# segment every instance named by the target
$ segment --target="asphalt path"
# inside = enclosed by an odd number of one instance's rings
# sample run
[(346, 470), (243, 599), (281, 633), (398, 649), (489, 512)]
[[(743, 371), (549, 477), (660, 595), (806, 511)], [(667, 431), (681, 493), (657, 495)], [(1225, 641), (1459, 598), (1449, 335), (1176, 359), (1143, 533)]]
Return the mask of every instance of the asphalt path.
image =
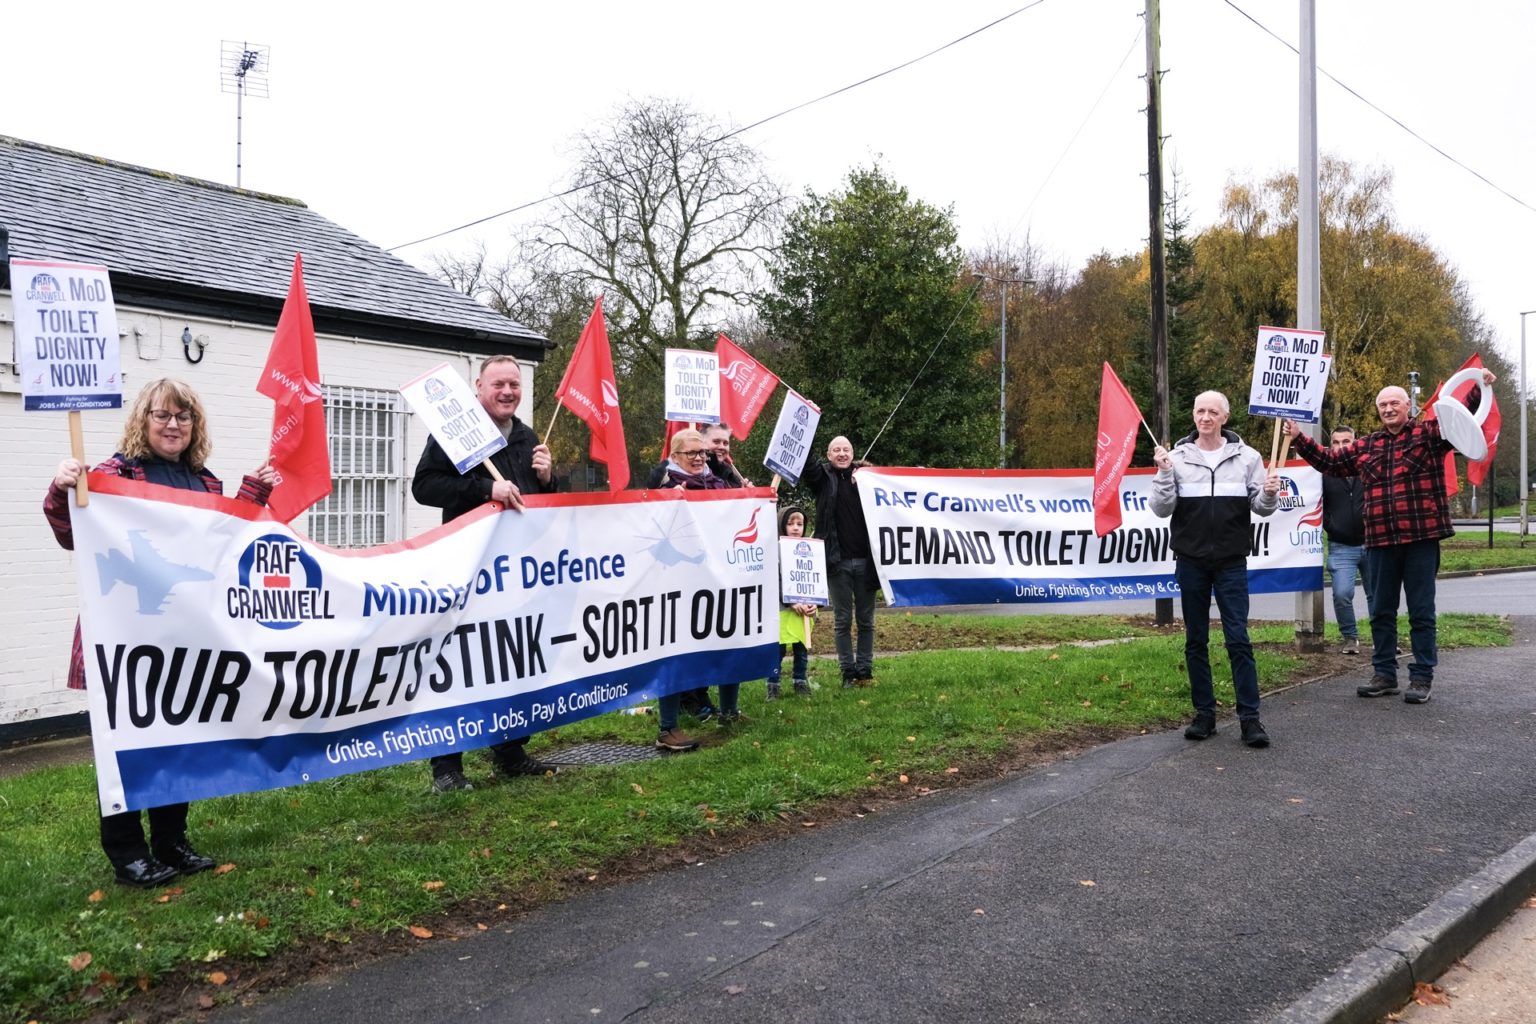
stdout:
[[(1444, 651), (1430, 704), (1358, 699), (1353, 677), (1316, 681), (1265, 697), (1264, 718), (1275, 744), (1262, 752), (1243, 748), (1229, 719), (1212, 740), (1191, 744), (1173, 729), (1109, 744), (1068, 760), (986, 784), (937, 791), (886, 811), (831, 823), (710, 862), (585, 894), (460, 941), (424, 943), (415, 953), (210, 1015), (214, 1021), (384, 1023), (426, 1020), (732, 1022), (1163, 1022), (1185, 1024), (1269, 1021), (1309, 992), (1536, 831), (1536, 717), (1529, 685), (1536, 672), (1536, 617), (1526, 617), (1511, 648)], [(1536, 610), (1536, 574), (1468, 581), (1468, 589), (1497, 582), (1501, 593), (1479, 603), (1484, 610)]]

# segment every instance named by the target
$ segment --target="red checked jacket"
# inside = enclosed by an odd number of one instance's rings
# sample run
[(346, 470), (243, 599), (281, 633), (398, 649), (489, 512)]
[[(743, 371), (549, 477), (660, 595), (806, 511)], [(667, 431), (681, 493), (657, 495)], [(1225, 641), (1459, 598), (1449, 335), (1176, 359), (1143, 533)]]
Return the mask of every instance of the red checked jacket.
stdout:
[(1337, 477), (1360, 476), (1363, 485), (1364, 547), (1371, 548), (1442, 539), (1454, 535), (1450, 517), (1444, 470), (1445, 455), (1453, 448), (1441, 435), (1438, 420), (1415, 421), (1394, 435), (1383, 429), (1356, 439), (1350, 446), (1335, 453), (1301, 433), (1293, 442), (1295, 453), (1323, 474)]
[[(67, 550), (73, 550), (72, 526), (69, 511), (69, 491), (50, 483), (43, 505), (44, 514), (60, 546)], [(129, 458), (118, 453), (97, 466), (94, 471), (116, 475), (139, 481), (147, 479), (142, 461)], [(69, 689), (85, 690), (85, 679), (81, 634), (77, 620), (71, 654), (67, 685)], [(266, 505), (271, 488), (256, 477), (247, 475), (243, 478), (237, 499), (261, 505)], [(223, 483), (204, 468), (194, 473), (207, 493), (223, 495)]]

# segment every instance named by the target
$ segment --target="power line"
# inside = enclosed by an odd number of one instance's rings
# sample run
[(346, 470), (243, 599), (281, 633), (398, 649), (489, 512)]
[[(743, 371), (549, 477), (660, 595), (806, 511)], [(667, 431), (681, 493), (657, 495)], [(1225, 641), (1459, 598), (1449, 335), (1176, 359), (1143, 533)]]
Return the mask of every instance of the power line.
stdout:
[[(750, 130), (760, 127), (773, 121), (915, 65), (976, 36), (1026, 11), (1043, 4), (1046, 0), (1033, 0), (1028, 3), (923, 54), (849, 84), (782, 110), (700, 144), (699, 149), (718, 144)], [(405, 243), (390, 247), (384, 251), (391, 252), (435, 240), (544, 203), (565, 197), (595, 186), (618, 180), (619, 176), (610, 175), (520, 204), (505, 210)]]
[[(1448, 161), (1470, 174), (1527, 210), (1536, 212), (1536, 208), (1508, 191), (1474, 169), (1436, 145), (1326, 70), (1320, 67), (1317, 70), (1358, 100), (1387, 119), (1415, 139)], [(1296, 47), (1253, 17), (1231, 0), (1223, 0), (1226, 4), (1294, 53), (1300, 54)]]

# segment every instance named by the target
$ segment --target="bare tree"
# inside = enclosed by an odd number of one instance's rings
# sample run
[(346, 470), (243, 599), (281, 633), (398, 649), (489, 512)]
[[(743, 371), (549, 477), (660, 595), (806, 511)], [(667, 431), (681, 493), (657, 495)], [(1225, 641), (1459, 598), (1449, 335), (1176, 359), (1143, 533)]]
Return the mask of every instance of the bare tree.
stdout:
[(706, 341), (736, 308), (752, 302), (764, 260), (770, 251), (785, 199), (777, 185), (763, 172), (758, 154), (721, 127), (676, 101), (651, 99), (627, 103), (605, 126), (577, 137), (578, 158), (569, 195), (561, 201), (560, 215), (536, 229), (528, 251), (546, 267), (593, 292), (603, 292), (619, 371), (660, 370), (664, 348)]

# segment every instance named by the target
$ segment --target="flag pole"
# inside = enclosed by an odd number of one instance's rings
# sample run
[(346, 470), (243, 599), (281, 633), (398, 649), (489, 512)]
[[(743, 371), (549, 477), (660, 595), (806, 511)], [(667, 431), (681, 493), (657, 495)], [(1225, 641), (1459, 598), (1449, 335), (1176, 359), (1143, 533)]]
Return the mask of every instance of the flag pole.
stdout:
[(556, 419), (562, 406), (560, 402), (556, 401), (556, 406), (545, 432), (543, 441), (541, 442), (547, 446), (549, 436), (551, 433)]
[(1139, 421), (1146, 431), (1154, 446), (1154, 447), (1163, 446), (1144, 419), (1144, 418)]

